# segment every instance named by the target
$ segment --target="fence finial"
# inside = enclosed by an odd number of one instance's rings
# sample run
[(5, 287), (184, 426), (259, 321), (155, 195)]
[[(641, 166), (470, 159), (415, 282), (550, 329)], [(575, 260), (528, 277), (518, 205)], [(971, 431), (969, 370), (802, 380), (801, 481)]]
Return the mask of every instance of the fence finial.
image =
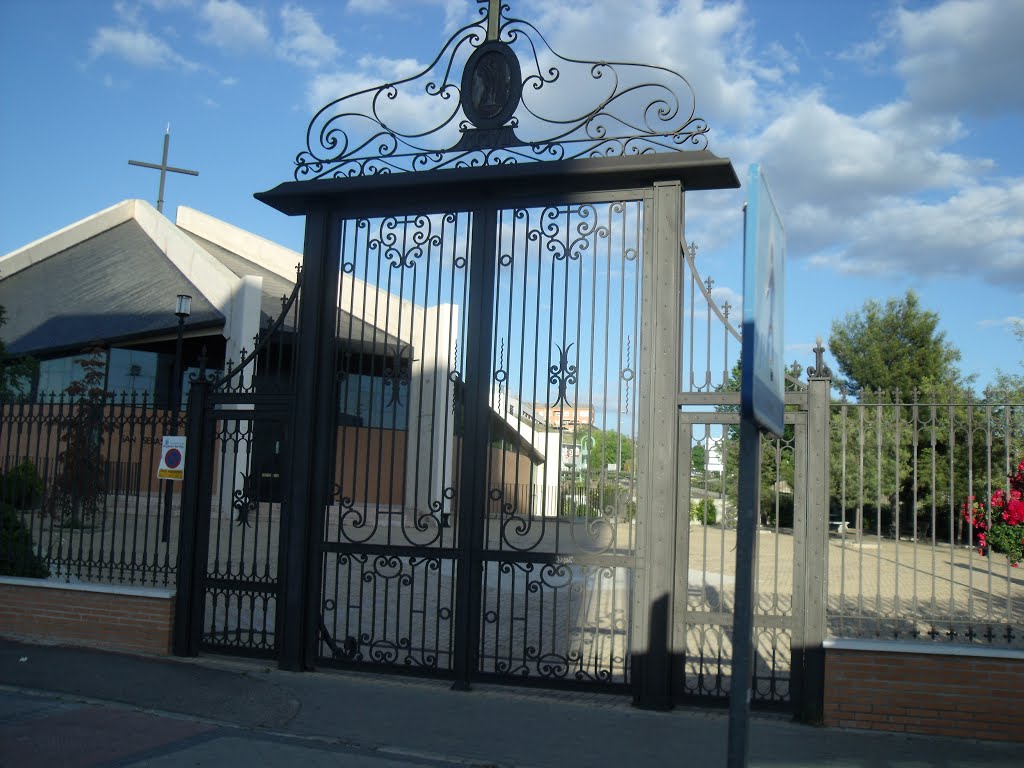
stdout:
[(822, 336), (816, 337), (816, 345), (813, 350), (815, 354), (815, 365), (807, 367), (806, 372), (809, 379), (831, 379), (833, 375), (831, 369), (824, 363), (823, 356), (825, 350), (822, 343)]

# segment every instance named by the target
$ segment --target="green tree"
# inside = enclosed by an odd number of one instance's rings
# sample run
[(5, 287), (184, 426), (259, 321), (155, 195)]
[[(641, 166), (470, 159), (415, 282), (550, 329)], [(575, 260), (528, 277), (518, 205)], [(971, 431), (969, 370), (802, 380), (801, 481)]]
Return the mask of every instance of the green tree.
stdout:
[(859, 312), (850, 313), (832, 324), (829, 348), (836, 360), (841, 374), (838, 381), (852, 392), (883, 391), (891, 398), (897, 390), (902, 393), (959, 383), (959, 375), (954, 365), (960, 358), (960, 352), (946, 340), (945, 334), (938, 330), (939, 315), (922, 308), (916, 294), (910, 290), (902, 299), (889, 298), (884, 305), (874, 300), (867, 301)]
[[(786, 527), (792, 526), (793, 507), (792, 488), (795, 478), (794, 448), (795, 434), (793, 425), (786, 425), (781, 439), (766, 434), (762, 436), (760, 507), (761, 522)], [(725, 433), (722, 447), (726, 496), (731, 504), (736, 505), (739, 485), (739, 427), (732, 425)], [(738, 360), (731, 370), (729, 380), (717, 389), (721, 392), (739, 392), (741, 387), (741, 365)], [(802, 366), (796, 360), (786, 368), (786, 391), (794, 389), (802, 373)], [(739, 410), (738, 405), (716, 406), (716, 410), (726, 412)]]
[(615, 465), (619, 471), (625, 471), (632, 467), (634, 452), (634, 440), (614, 430), (605, 430), (593, 429), (587, 433), (595, 440), (588, 457), (588, 468), (591, 473), (597, 473), (606, 469), (610, 465)]
[(706, 464), (706, 451), (704, 445), (698, 444), (691, 449), (691, 471), (695, 473), (699, 473), (703, 472)]
[(62, 432), (63, 450), (56, 456), (57, 471), (48, 502), (50, 512), (72, 527), (79, 527), (100, 511), (105, 490), (105, 461), (103, 453), (103, 410), (109, 394), (104, 387), (107, 359), (105, 350), (98, 344), (84, 351), (85, 357), (73, 361), (82, 368), (82, 378), (68, 385), (64, 392), (71, 398), (71, 410)]
[[(38, 366), (38, 362), (28, 356), (14, 356), (7, 353), (4, 342), (0, 338), (0, 399), (8, 399), (26, 394), (31, 388)], [(0, 305), (0, 328), (6, 323), (6, 309)]]

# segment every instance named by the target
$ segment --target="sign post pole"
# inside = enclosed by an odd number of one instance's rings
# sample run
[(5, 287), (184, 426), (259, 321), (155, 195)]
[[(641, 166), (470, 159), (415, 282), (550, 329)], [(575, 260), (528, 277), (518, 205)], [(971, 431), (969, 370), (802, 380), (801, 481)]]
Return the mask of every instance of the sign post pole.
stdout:
[(731, 768), (742, 768), (747, 765), (750, 703), (755, 648), (753, 627), (757, 539), (760, 499), (760, 447), (762, 430), (781, 436), (784, 430), (783, 305), (785, 250), (785, 235), (782, 223), (761, 169), (755, 165), (750, 168), (748, 205), (744, 209), (744, 286), (741, 381), (740, 455), (733, 633), (732, 678), (730, 691), (727, 765)]

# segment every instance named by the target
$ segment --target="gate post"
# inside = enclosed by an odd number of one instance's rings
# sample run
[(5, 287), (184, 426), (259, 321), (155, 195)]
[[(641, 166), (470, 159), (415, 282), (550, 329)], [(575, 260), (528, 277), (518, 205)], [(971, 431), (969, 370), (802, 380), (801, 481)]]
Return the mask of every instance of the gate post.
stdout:
[(655, 182), (652, 202), (645, 214), (645, 242), (649, 244), (649, 257), (644, 259), (642, 281), (640, 380), (638, 460), (638, 488), (636, 594), (633, 616), (633, 646), (634, 703), (643, 708), (671, 709), (672, 610), (676, 551), (676, 503), (681, 337), (681, 244), (683, 240), (683, 196), (680, 182)]
[(333, 443), (337, 438), (337, 404), (335, 399), (337, 299), (341, 237), (341, 220), (329, 208), (307, 212), (306, 218), (301, 295), (298, 320), (298, 338), (294, 361), (296, 373), (291, 463), (288, 473), (287, 507), (282, 514), (279, 562), (282, 586), (275, 630), (279, 638), (279, 667), (297, 672), (313, 668), (320, 618), (320, 580), (322, 523), (332, 481), (331, 462)]
[[(203, 580), (206, 564), (206, 545), (209, 535), (208, 515), (199, 515), (200, 497), (204, 478), (210, 477), (205, 465), (213, 460), (207, 451), (204, 438), (210, 430), (206, 429), (210, 382), (205, 377), (205, 363), (198, 380), (193, 383), (189, 393), (186, 429), (188, 452), (182, 484), (178, 541), (176, 597), (172, 649), (176, 656), (197, 656), (201, 631), (203, 603)], [(208, 509), (209, 499), (203, 506)]]
[(823, 362), (823, 349), (820, 338), (815, 349), (816, 358), (815, 365), (808, 368), (808, 395), (806, 469), (806, 514), (802, 573), (796, 576), (801, 579), (804, 599), (802, 615), (797, 617), (792, 644), (794, 674), (798, 676), (794, 682), (795, 714), (803, 722), (818, 723), (822, 721), (825, 670), (823, 645), (827, 632), (827, 616), (828, 533), (830, 490), (830, 413), (831, 372)]
[(497, 208), (481, 207), (473, 211), (470, 269), (468, 333), (466, 344), (466, 380), (463, 441), (456, 512), (459, 557), (456, 575), (455, 610), (455, 631), (453, 652), (454, 690), (469, 690), (471, 678), (478, 668), (482, 591), (480, 550), (483, 545), (483, 516), (486, 510), (490, 405), (490, 388), (492, 380), (491, 342), (493, 319), (495, 268), (497, 257)]

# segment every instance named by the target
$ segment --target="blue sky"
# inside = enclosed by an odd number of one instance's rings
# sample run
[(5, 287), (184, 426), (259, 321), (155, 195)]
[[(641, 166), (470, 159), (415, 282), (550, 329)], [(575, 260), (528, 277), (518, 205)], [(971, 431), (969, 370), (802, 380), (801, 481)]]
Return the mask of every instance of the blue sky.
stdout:
[[(962, 354), (961, 368), (986, 383), (998, 367), (1019, 372), (1024, 350), (1011, 334), (1011, 320), (1024, 317), (1024, 128), (1024, 48), (1017, 39), (1024, 26), (1024, 0), (919, 2), (782, 0), (714, 3), (709, 0), (512, 0), (513, 15), (532, 19), (562, 55), (652, 62), (686, 74), (696, 91), (697, 113), (708, 120), (710, 150), (731, 158), (742, 180), (749, 162), (763, 163), (787, 228), (786, 357), (809, 364), (815, 335), (827, 336), (832, 322), (872, 298), (883, 300), (914, 288)], [(170, 164), (199, 170), (200, 177), (168, 176), (165, 211), (187, 205), (301, 251), (302, 225), (256, 202), (251, 195), (289, 179), (310, 118), (318, 107), (351, 90), (415, 72), (429, 61), (456, 26), (476, 19), (475, 0), (298, 0), (284, 4), (260, 0), (2, 0), (0, 15), (0, 253), (5, 253), (126, 198), (156, 199), (157, 172), (127, 166), (128, 159), (159, 162), (164, 126), (172, 124)], [(698, 265), (715, 280), (715, 297), (739, 305), (743, 190), (688, 195), (686, 237), (700, 245)]]

